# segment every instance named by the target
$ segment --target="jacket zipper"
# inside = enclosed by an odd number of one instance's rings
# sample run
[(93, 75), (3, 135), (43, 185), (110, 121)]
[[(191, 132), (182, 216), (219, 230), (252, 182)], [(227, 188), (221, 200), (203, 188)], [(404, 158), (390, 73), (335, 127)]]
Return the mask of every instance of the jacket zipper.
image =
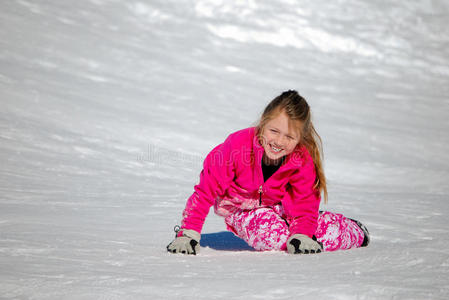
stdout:
[(260, 185), (259, 189), (258, 193), (259, 191), (259, 206), (263, 205), (262, 204), (262, 197), (263, 189), (263, 185)]

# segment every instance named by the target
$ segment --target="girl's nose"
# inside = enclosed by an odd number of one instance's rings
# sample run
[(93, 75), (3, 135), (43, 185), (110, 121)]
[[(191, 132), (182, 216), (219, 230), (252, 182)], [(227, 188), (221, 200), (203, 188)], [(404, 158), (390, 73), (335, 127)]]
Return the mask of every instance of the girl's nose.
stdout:
[(278, 136), (274, 141), (276, 145), (277, 146), (282, 147), (283, 145), (283, 138), (282, 136)]

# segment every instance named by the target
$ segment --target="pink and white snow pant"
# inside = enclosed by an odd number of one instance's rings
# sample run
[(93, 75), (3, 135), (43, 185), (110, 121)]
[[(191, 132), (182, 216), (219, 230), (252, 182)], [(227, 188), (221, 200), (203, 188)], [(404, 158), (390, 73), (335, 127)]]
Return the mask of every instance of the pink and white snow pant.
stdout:
[[(286, 242), (290, 234), (288, 225), (282, 217), (283, 213), (281, 204), (273, 207), (264, 207), (251, 210), (241, 210), (235, 213), (229, 215), (224, 219), (228, 229), (246, 242), (256, 250), (260, 251), (275, 250), (287, 250)], [(361, 228), (353, 221), (340, 214), (324, 211), (319, 214), (317, 230), (315, 234), (317, 240), (323, 244), (324, 251), (334, 251), (342, 249), (348, 249), (361, 246), (364, 239), (364, 234)]]

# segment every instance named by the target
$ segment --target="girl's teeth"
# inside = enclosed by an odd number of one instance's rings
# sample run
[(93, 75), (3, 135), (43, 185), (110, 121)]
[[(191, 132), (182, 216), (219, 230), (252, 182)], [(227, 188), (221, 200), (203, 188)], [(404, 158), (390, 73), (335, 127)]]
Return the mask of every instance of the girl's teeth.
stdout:
[(277, 147), (272, 146), (272, 148), (275, 152), (279, 152), (282, 150), (279, 148), (275, 148)]

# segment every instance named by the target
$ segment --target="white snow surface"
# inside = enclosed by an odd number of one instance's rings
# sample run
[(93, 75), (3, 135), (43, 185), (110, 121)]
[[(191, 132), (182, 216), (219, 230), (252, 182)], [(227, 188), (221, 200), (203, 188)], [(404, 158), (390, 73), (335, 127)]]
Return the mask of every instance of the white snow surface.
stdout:
[[(4, 0), (0, 6), (0, 299), (449, 299), (449, 242), (447, 217), (449, 205), (449, 2), (445, 0), (390, 1), (376, 0), (304, 1), (300, 0), (228, 1), (122, 1), (116, 0), (60, 1)], [(211, 212), (204, 227), (201, 253), (196, 256), (171, 255), (164, 248), (174, 238), (173, 226), (180, 223), (182, 210), (197, 181), (205, 155), (234, 131), (254, 125), (267, 102), (286, 89), (297, 89), (312, 106), (315, 124), (324, 142), (325, 168), (329, 183), (329, 204), (321, 207), (362, 221), (371, 232), (372, 243), (366, 248), (313, 255), (291, 255), (280, 252), (253, 252), (226, 231), (223, 220)]]

